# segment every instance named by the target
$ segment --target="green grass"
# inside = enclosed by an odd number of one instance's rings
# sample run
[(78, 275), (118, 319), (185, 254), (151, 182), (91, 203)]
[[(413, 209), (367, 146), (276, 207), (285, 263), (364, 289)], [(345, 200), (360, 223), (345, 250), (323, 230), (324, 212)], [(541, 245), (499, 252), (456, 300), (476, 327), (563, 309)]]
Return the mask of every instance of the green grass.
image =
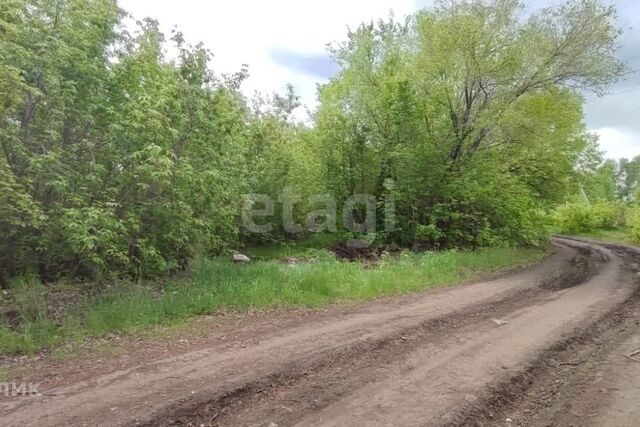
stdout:
[(9, 379), (9, 372), (6, 368), (0, 367), (0, 383), (3, 383), (8, 381)]
[(583, 237), (606, 242), (616, 243), (620, 243), (639, 246), (639, 242), (633, 240), (631, 231), (629, 227), (619, 227), (619, 228), (607, 230), (597, 230), (592, 232), (586, 233), (580, 233), (575, 236), (578, 237)]
[(315, 234), (307, 238), (296, 241), (289, 241), (280, 243), (255, 246), (246, 248), (242, 251), (252, 259), (263, 260), (268, 260), (279, 259), (287, 257), (308, 258), (313, 256), (313, 252), (318, 248), (328, 248), (339, 241), (344, 240), (340, 234), (323, 233), (325, 234)]
[[(173, 325), (195, 316), (227, 310), (263, 309), (274, 307), (317, 307), (340, 301), (367, 300), (386, 295), (407, 293), (435, 287), (451, 285), (489, 273), (537, 261), (544, 257), (544, 252), (531, 249), (488, 248), (471, 252), (455, 251), (419, 254), (404, 253), (397, 258), (386, 258), (380, 265), (370, 266), (321, 257), (316, 262), (291, 266), (272, 261), (260, 261), (245, 265), (234, 265), (226, 259), (203, 260), (195, 264), (191, 276), (154, 288), (132, 285), (111, 289), (68, 310), (66, 319), (58, 326), (38, 309), (31, 309), (30, 316), (25, 316), (17, 331), (6, 326), (0, 326), (0, 353), (32, 353), (44, 347), (54, 348), (63, 343), (113, 332), (138, 332), (157, 325)], [(34, 300), (38, 305), (41, 300), (30, 291), (27, 301)]]

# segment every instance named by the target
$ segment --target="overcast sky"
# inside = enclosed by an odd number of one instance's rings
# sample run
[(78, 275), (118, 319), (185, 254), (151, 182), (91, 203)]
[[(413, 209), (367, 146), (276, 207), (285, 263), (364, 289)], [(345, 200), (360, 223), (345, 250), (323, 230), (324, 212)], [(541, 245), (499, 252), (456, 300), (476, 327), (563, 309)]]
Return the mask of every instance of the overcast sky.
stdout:
[[(397, 17), (403, 17), (429, 4), (430, 0), (331, 0), (315, 1), (293, 0), (182, 0), (178, 1), (160, 0), (120, 0), (120, 5), (138, 19), (149, 17), (156, 18), (167, 35), (174, 26), (184, 33), (187, 40), (192, 43), (202, 41), (214, 54), (213, 68), (219, 73), (236, 72), (245, 63), (249, 65), (250, 77), (243, 87), (248, 96), (258, 90), (264, 93), (283, 91), (287, 82), (292, 82), (305, 104), (313, 108), (316, 104), (316, 84), (326, 82), (336, 69), (325, 50), (327, 43), (344, 40), (348, 27), (355, 28), (360, 22), (389, 17), (390, 10)], [(612, 86), (608, 95), (600, 98), (588, 94), (585, 112), (587, 127), (599, 134), (601, 145), (611, 158), (640, 156), (640, 50), (640, 3), (636, 0), (616, 0), (610, 2), (618, 8), (620, 25), (625, 29), (620, 42), (619, 58), (626, 62), (631, 72), (627, 78)], [(532, 9), (562, 2), (534, 0), (528, 2)]]

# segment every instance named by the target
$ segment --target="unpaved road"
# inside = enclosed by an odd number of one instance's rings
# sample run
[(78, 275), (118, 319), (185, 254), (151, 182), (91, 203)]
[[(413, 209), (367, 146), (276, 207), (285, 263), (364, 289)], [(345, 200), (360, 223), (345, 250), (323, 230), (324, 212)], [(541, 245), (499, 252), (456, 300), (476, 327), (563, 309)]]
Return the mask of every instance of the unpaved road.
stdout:
[(624, 356), (640, 348), (640, 252), (621, 246), (603, 246), (592, 242), (556, 239), (556, 253), (540, 264), (520, 272), (489, 281), (376, 301), (348, 310), (333, 307), (293, 321), (267, 322), (231, 335), (224, 343), (166, 357), (148, 357), (126, 367), (81, 379), (70, 377), (40, 397), (0, 399), (0, 424), (4, 426), (113, 425), (329, 426), (364, 425), (519, 425), (640, 426), (640, 354), (637, 360)]

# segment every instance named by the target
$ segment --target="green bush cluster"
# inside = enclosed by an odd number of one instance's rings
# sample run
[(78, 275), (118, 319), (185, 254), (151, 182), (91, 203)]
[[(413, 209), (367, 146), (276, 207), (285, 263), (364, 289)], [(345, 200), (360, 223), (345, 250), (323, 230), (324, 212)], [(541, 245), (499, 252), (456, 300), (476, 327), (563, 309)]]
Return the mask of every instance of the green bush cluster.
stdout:
[(558, 226), (561, 232), (566, 233), (586, 233), (598, 230), (608, 230), (625, 225), (627, 221), (627, 208), (623, 203), (613, 202), (599, 202), (592, 204), (578, 201), (576, 202), (568, 202), (556, 208), (552, 215), (554, 223)]
[(245, 167), (247, 107), (238, 87), (246, 72), (220, 79), (209, 68), (210, 53), (202, 46), (187, 46), (178, 32), (172, 38), (179, 60), (170, 62), (163, 57), (165, 38), (152, 19), (141, 23), (135, 36), (118, 26), (122, 16), (115, 0), (98, 0), (87, 4), (86, 0), (37, 1), (11, 0), (0, 5), (0, 75), (0, 147), (0, 285), (14, 275), (35, 273), (49, 282), (63, 275), (82, 278), (121, 276), (145, 277), (181, 269), (196, 253), (218, 252), (236, 243), (238, 231), (237, 220), (242, 193), (246, 190)]
[(628, 211), (627, 224), (630, 230), (631, 235), (631, 239), (635, 242), (640, 243), (640, 207), (634, 207)]

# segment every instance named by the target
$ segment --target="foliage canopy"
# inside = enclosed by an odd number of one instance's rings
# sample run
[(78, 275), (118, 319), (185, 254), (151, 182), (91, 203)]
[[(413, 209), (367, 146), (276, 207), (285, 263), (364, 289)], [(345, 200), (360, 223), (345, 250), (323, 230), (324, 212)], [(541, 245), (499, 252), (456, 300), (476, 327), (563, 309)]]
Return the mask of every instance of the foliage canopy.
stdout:
[[(319, 104), (311, 127), (294, 123), (291, 112), (300, 104), (293, 91), (250, 105), (239, 90), (249, 71), (245, 68), (232, 75), (217, 76), (210, 68), (211, 55), (203, 45), (189, 46), (177, 31), (167, 41), (154, 20), (141, 21), (132, 35), (122, 25), (124, 14), (115, 0), (4, 0), (0, 5), (0, 234), (0, 279), (33, 271), (47, 281), (61, 274), (78, 277), (147, 276), (182, 268), (198, 253), (217, 253), (237, 245), (240, 240), (256, 240), (238, 227), (243, 194), (258, 192), (276, 195), (287, 189), (302, 195), (304, 207), (312, 207), (306, 196), (331, 193), (339, 202), (356, 193), (372, 193), (380, 202), (390, 193), (397, 199), (396, 230), (379, 238), (436, 248), (506, 244), (538, 244), (543, 237), (540, 210), (564, 199), (581, 182), (580, 165), (593, 142), (583, 126), (579, 88), (600, 93), (624, 71), (614, 56), (616, 37), (615, 10), (595, 0), (574, 0), (523, 19), (522, 4), (514, 0), (445, 0), (398, 23), (392, 19), (361, 26), (330, 51), (341, 69), (319, 92)], [(175, 60), (164, 56), (165, 43), (172, 43), (178, 53)], [(267, 239), (286, 237), (284, 230), (274, 229)]]

